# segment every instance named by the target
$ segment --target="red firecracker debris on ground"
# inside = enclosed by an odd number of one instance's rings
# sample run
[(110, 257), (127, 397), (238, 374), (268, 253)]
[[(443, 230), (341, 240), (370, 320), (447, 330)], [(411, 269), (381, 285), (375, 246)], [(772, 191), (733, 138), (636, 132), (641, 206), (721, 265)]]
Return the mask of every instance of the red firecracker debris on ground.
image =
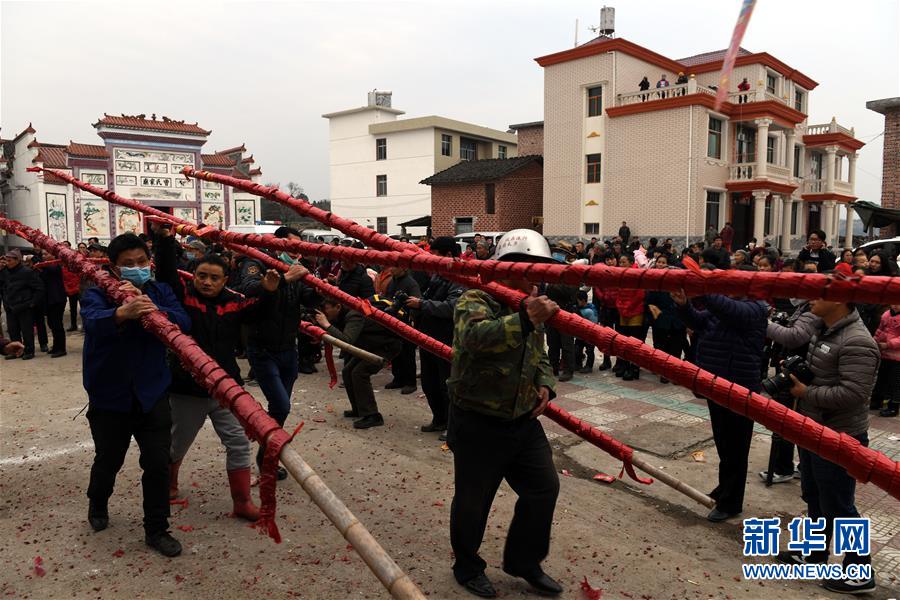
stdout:
[(581, 584), (581, 588), (583, 597), (587, 600), (601, 600), (602, 594), (602, 589), (593, 588), (588, 581), (586, 575)]
[(34, 559), (34, 567), (33, 569), (35, 574), (39, 577), (43, 577), (46, 573), (45, 569), (42, 567), (43, 561), (42, 556), (36, 556)]

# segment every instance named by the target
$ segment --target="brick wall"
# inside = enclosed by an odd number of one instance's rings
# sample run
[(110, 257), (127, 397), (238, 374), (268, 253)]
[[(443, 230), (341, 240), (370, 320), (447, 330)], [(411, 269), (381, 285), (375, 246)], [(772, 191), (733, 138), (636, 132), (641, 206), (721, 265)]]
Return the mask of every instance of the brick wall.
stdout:
[[(900, 208), (900, 194), (898, 194), (898, 186), (900, 186), (900, 110), (895, 109), (885, 115), (884, 153), (883, 164), (882, 205), (886, 208)], [(892, 237), (900, 234), (896, 226), (882, 229), (882, 237)]]
[(506, 231), (517, 228), (532, 228), (532, 217), (542, 215), (543, 178), (541, 165), (535, 162), (495, 182), (495, 214), (485, 214), (485, 182), (437, 185), (432, 186), (432, 235), (438, 236), (455, 234), (454, 217), (475, 217), (475, 231)]
[(518, 143), (518, 156), (535, 155), (544, 156), (544, 129), (543, 124), (517, 129)]

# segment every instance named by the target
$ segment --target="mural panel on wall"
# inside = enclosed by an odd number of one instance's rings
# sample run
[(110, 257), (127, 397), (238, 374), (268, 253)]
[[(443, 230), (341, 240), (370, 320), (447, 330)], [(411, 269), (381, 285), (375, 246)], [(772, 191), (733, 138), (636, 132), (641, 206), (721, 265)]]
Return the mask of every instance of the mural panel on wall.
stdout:
[(204, 202), (202, 205), (202, 211), (203, 215), (201, 221), (206, 225), (215, 227), (220, 229), (224, 227), (224, 203), (208, 203)]
[(251, 225), (255, 224), (255, 200), (235, 200), (236, 214), (234, 220), (236, 225)]
[(81, 179), (85, 182), (89, 184), (94, 185), (106, 186), (106, 175), (102, 173), (87, 173), (81, 172)]
[(177, 207), (173, 209), (173, 211), (175, 217), (186, 220), (196, 223), (195, 208)]
[(48, 225), (47, 234), (54, 239), (58, 241), (62, 241), (68, 239), (67, 217), (66, 204), (66, 194), (48, 193), (46, 195), (46, 205), (47, 221)]
[(82, 240), (91, 237), (96, 237), (104, 239), (110, 238), (110, 231), (108, 218), (109, 212), (109, 205), (105, 200), (101, 200), (91, 197), (80, 200), (81, 212)]
[(129, 231), (137, 234), (142, 232), (142, 218), (140, 213), (133, 209), (125, 207), (116, 206), (116, 234), (120, 235)]

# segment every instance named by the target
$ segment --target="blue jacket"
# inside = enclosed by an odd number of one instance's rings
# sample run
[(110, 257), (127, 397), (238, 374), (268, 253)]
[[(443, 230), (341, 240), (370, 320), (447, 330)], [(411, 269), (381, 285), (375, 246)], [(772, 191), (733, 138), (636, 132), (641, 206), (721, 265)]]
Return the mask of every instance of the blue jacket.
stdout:
[[(166, 360), (166, 348), (157, 338), (143, 329), (138, 321), (128, 320), (116, 325), (114, 315), (116, 307), (99, 288), (94, 287), (86, 290), (81, 299), (81, 313), (85, 336), (83, 355), (83, 384), (93, 407), (116, 412), (131, 412), (133, 398), (137, 398), (145, 413), (150, 411), (166, 392), (171, 382), (171, 375)], [(190, 320), (168, 284), (150, 281), (144, 287), (143, 292), (186, 334), (190, 328)]]
[(687, 327), (694, 330), (697, 336), (696, 364), (709, 372), (754, 391), (761, 390), (761, 367), (766, 336), (768, 305), (761, 301), (735, 299), (720, 295), (708, 295), (700, 298), (706, 308), (699, 311), (688, 302), (685, 306), (679, 307), (678, 312)]
[(598, 311), (593, 303), (588, 303), (582, 307), (578, 307), (578, 313), (581, 317), (594, 323), (598, 323), (599, 319), (598, 315)]

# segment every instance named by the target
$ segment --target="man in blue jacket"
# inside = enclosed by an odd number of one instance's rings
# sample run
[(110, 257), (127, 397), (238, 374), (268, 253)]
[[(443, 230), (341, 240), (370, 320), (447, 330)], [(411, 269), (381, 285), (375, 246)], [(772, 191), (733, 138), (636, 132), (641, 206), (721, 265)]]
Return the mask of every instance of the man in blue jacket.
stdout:
[(108, 499), (112, 494), (117, 474), (123, 464), (132, 436), (139, 446), (142, 477), (145, 542), (165, 556), (173, 557), (181, 553), (181, 544), (168, 533), (169, 502), (168, 491), (171, 418), (167, 393), (171, 378), (166, 359), (166, 348), (159, 340), (142, 328), (138, 319), (156, 310), (162, 311), (186, 333), (190, 326), (189, 318), (168, 285), (151, 281), (149, 249), (135, 234), (127, 233), (113, 239), (108, 248), (111, 272), (122, 279), (119, 289), (136, 295), (130, 301), (118, 306), (111, 302), (99, 288), (88, 288), (83, 295), (81, 313), (85, 336), (83, 356), (83, 383), (89, 399), (88, 419), (95, 447), (95, 455), (87, 494), (89, 498), (88, 522), (96, 532), (108, 527)]
[[(698, 298), (705, 308), (699, 311), (689, 302), (683, 291), (671, 293), (680, 317), (687, 327), (695, 331), (697, 337), (696, 364), (706, 371), (757, 392), (761, 389), (761, 366), (764, 356), (768, 308), (766, 303), (749, 299), (737, 299), (719, 295), (708, 295)], [(716, 500), (716, 506), (707, 517), (711, 522), (720, 522), (741, 513), (748, 466), (748, 459), (753, 430), (753, 421), (712, 401), (708, 402), (715, 444), (720, 461), (718, 486), (709, 495)]]

